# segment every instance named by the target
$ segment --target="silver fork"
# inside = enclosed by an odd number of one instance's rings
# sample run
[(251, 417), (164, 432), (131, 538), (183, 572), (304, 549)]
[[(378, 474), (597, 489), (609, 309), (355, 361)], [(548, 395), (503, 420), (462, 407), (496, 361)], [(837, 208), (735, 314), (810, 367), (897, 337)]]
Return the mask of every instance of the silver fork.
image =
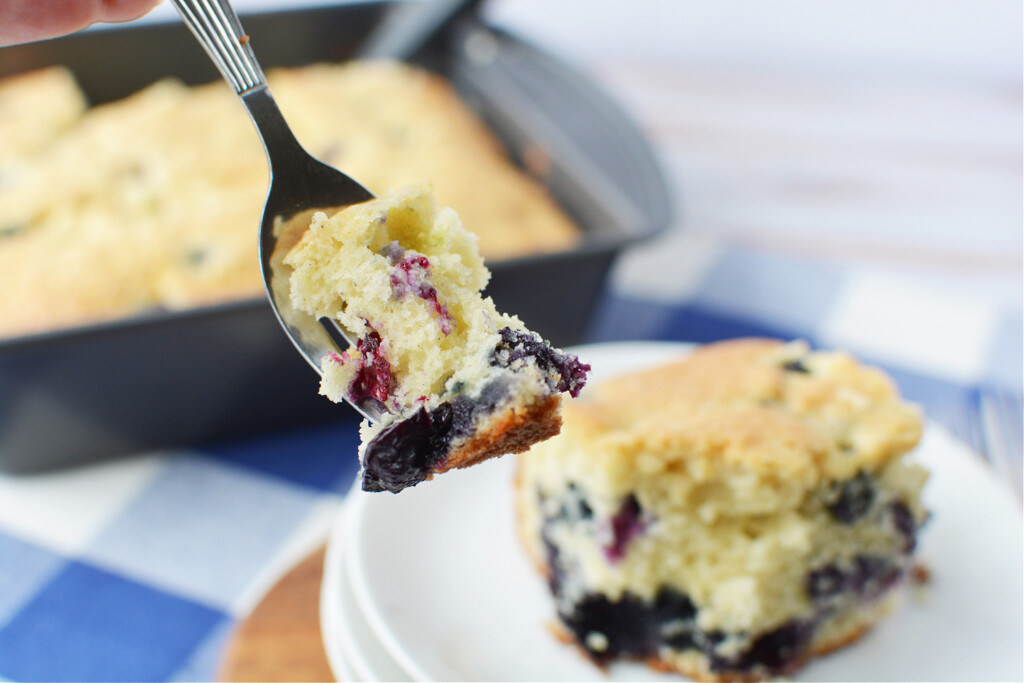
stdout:
[[(289, 270), (281, 260), (307, 226), (313, 211), (335, 209), (372, 199), (374, 195), (355, 180), (312, 157), (295, 138), (274, 100), (248, 38), (235, 11), (227, 0), (171, 0), (180, 15), (247, 109), (262, 139), (270, 166), (271, 182), (260, 228), (259, 243), (261, 266), (267, 293), (275, 315), (298, 350), (318, 373), (322, 373), (320, 363), (327, 354), (342, 352), (334, 336), (339, 335), (352, 345), (352, 341), (339, 326), (328, 321), (321, 322), (291, 306), (288, 279)], [(374, 404), (356, 405), (349, 403), (370, 420), (380, 419), (381, 407)]]

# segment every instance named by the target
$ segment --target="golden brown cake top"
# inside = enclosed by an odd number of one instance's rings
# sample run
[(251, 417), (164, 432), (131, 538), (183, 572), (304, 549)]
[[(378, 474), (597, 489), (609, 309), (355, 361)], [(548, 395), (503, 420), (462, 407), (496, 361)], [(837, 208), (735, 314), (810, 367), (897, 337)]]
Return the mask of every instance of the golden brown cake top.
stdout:
[(862, 469), (872, 470), (912, 449), (921, 437), (921, 415), (916, 407), (901, 400), (892, 381), (882, 371), (861, 364), (845, 352), (811, 351), (804, 342), (785, 343), (763, 339), (742, 339), (703, 346), (687, 357), (641, 372), (622, 376), (591, 387), (565, 408), (565, 428), (576, 448), (602, 454), (645, 469), (684, 468), (696, 479), (711, 479), (744, 471), (810, 485), (823, 480), (845, 478)]
[(82, 115), (86, 107), (85, 99), (71, 73), (63, 67), (51, 67), (0, 80), (0, 140), (4, 141), (0, 147), (0, 168), (40, 149), (69, 127)]
[[(18, 143), (0, 150), (0, 286), (8, 303), (0, 307), (0, 337), (116, 318), (152, 307), (179, 309), (262, 294), (256, 236), (267, 187), (267, 163), (257, 134), (225, 82), (190, 88), (174, 81), (162, 81), (122, 100), (84, 110), (84, 99), (67, 70), (56, 69), (0, 82), (0, 140)], [(410, 183), (432, 182), (440, 203), (457, 209), (466, 227), (479, 237), (480, 253), (489, 260), (562, 250), (576, 245), (581, 233), (541, 185), (513, 164), (498, 142), (441, 77), (398, 63), (355, 62), (270, 71), (267, 78), (285, 117), (306, 149), (362, 182), (378, 196)]]
[(481, 254), (492, 260), (572, 248), (580, 238), (579, 228), (553, 202), (545, 189), (512, 163), (499, 142), (442, 77), (407, 65), (382, 60), (341, 66), (321, 64), (290, 70), (275, 70), (267, 79), (298, 138), (315, 156), (347, 172), (379, 196), (403, 185), (430, 181), (439, 205), (455, 208), (465, 227), (479, 237)]

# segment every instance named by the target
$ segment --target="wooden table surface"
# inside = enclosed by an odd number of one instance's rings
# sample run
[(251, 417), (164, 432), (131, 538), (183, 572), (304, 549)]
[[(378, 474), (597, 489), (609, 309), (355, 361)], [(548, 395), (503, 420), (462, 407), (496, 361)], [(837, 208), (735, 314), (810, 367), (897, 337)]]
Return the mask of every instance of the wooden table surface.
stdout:
[(301, 682), (334, 680), (323, 648), (319, 616), (319, 596), (324, 564), (325, 548), (321, 547), (290, 570), (264, 597), (250, 614), (239, 625), (228, 641), (217, 677), (219, 681), (280, 681)]

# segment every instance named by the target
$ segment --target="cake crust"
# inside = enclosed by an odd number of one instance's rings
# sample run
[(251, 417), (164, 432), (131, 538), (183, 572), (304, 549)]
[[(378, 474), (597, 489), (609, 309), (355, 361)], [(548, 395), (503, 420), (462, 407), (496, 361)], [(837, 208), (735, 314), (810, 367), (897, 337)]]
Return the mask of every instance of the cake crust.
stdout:
[(468, 467), (498, 456), (525, 452), (534, 444), (559, 434), (562, 425), (561, 410), (562, 400), (560, 396), (550, 396), (523, 408), (509, 409), (489, 420), (480, 432), (455, 448), (440, 466), (435, 468), (434, 473), (442, 473), (449, 470)]

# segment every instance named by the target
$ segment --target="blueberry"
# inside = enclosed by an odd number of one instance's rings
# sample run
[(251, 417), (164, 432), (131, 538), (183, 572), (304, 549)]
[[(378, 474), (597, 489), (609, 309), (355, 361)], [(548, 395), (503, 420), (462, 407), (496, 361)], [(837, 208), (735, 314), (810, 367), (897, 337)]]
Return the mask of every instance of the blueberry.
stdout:
[(858, 555), (854, 560), (854, 566), (848, 577), (849, 588), (865, 599), (875, 599), (893, 587), (903, 573), (888, 558), (870, 555)]
[(681, 651), (695, 647), (694, 636), (696, 632), (695, 623), (697, 608), (688, 595), (669, 587), (662, 587), (656, 595), (652, 608), (653, 619), (657, 626), (657, 632), (662, 643), (676, 650)]
[(661, 588), (655, 597), (652, 610), (656, 621), (662, 624), (677, 620), (692, 621), (696, 615), (697, 608), (688, 596), (668, 586)]
[(709, 631), (704, 631), (696, 630), (693, 634), (693, 640), (695, 647), (705, 654), (710, 659), (715, 658), (715, 649), (726, 639), (727, 635), (724, 631), (714, 629)]
[[(552, 519), (545, 519), (541, 528), (541, 538), (549, 571), (548, 584), (550, 591), (554, 596), (561, 596), (566, 579), (566, 573), (562, 563), (560, 551), (551, 537), (551, 531)], [(544, 497), (538, 492), (538, 496)]]
[(873, 505), (875, 497), (875, 490), (871, 477), (861, 470), (856, 476), (845, 481), (833, 484), (826, 506), (834, 518), (843, 524), (851, 524), (866, 515)]
[(370, 332), (357, 341), (357, 349), (361, 355), (360, 364), (348, 391), (348, 396), (353, 403), (360, 405), (369, 398), (382, 403), (386, 403), (391, 394), (392, 383), (391, 366), (385, 355), (380, 348), (382, 340), (378, 332), (370, 328)]
[(406, 251), (398, 241), (391, 241), (380, 249), (380, 254), (386, 257), (393, 266), (399, 264), (406, 256)]
[[(424, 256), (417, 254), (405, 257), (405, 252), (397, 242), (392, 242), (382, 251), (396, 267), (389, 277), (395, 299), (402, 299), (408, 294), (412, 294), (429, 302), (437, 315), (440, 329), (446, 335), (454, 331), (455, 321), (444, 304), (440, 302), (436, 288), (430, 284), (429, 277), (430, 261)], [(398, 263), (394, 262), (400, 253), (403, 257)]]
[(494, 412), (500, 404), (506, 400), (510, 393), (509, 381), (501, 376), (492, 380), (481, 389), (478, 395), (471, 397), (465, 393), (457, 395), (449, 401), (453, 412), (452, 439), (468, 436), (472, 433), (477, 422), (483, 415)]
[(854, 595), (862, 599), (873, 599), (883, 594), (893, 586), (902, 575), (902, 570), (885, 557), (872, 555), (857, 555), (845, 571), (834, 564), (829, 564), (814, 570), (808, 574), (805, 584), (808, 595), (817, 602), (825, 602), (844, 594)]
[(689, 628), (680, 628), (679, 630), (667, 631), (662, 633), (662, 639), (665, 645), (679, 652), (698, 647), (693, 630)]
[[(660, 590), (653, 602), (645, 601), (626, 591), (616, 602), (601, 594), (589, 594), (559, 616), (590, 656), (599, 663), (605, 663), (617, 657), (644, 658), (655, 656), (663, 645), (680, 652), (692, 649), (699, 650), (709, 657), (711, 671), (744, 673), (755, 671), (778, 673), (788, 670), (803, 657), (814, 633), (814, 624), (798, 620), (788, 621), (776, 629), (760, 636), (743, 652), (727, 657), (716, 654), (716, 649), (729, 635), (719, 630), (701, 631), (695, 628), (696, 608), (688, 596), (666, 587)], [(595, 631), (604, 635), (603, 648), (594, 649), (586, 637)]]
[(773, 674), (779, 674), (789, 669), (803, 658), (814, 632), (814, 625), (800, 620), (790, 620), (774, 630), (759, 636), (748, 649), (739, 655), (727, 658), (711, 657), (711, 671), (730, 671), (743, 672), (755, 670), (765, 670)]
[(396, 492), (424, 481), (444, 460), (451, 449), (452, 443), (471, 434), (481, 414), (491, 412), (507, 396), (509, 389), (506, 379), (498, 378), (484, 387), (478, 396), (474, 398), (461, 394), (431, 410), (421, 407), (411, 415), (383, 429), (367, 444), (363, 458), (362, 490), (377, 492), (382, 491)]
[[(603, 595), (591, 594), (575, 604), (571, 613), (563, 615), (563, 620), (579, 642), (596, 661), (603, 662), (620, 656), (639, 657), (654, 655), (659, 639), (652, 632), (649, 611), (644, 602), (632, 594), (624, 593), (620, 600), (613, 602)], [(607, 639), (606, 646), (599, 650), (592, 649), (587, 638), (590, 632), (600, 632)]]
[[(662, 587), (652, 601), (646, 601), (627, 591), (615, 602), (603, 594), (589, 593), (559, 614), (561, 620), (592, 659), (601, 665), (618, 657), (643, 659), (657, 655), (662, 647), (667, 646), (678, 652), (697, 649), (709, 657), (711, 671), (744, 673), (757, 672), (780, 673), (786, 671), (803, 658), (815, 630), (814, 622), (792, 620), (756, 638), (746, 650), (727, 657), (716, 654), (717, 649), (729, 634), (719, 630), (701, 631), (695, 627), (696, 607), (688, 596), (672, 588)], [(561, 567), (554, 567), (552, 575), (560, 578), (551, 582), (555, 588), (561, 588), (564, 577)], [(595, 648), (588, 635), (596, 632), (604, 635), (599, 648)], [(548, 543), (549, 559), (558, 564), (558, 550)]]
[(395, 493), (425, 480), (431, 471), (444, 456), (450, 440), (448, 435), (451, 431), (452, 413), (450, 404), (443, 404), (431, 412), (422, 407), (409, 417), (386, 427), (367, 444), (363, 460), (362, 490), (374, 492), (389, 491)]
[(585, 498), (583, 493), (574, 482), (568, 482), (565, 499), (560, 508), (559, 516), (563, 519), (570, 522), (583, 521), (590, 521), (593, 517), (593, 510)]
[(576, 397), (586, 382), (586, 375), (591, 369), (590, 365), (581, 363), (577, 357), (554, 348), (535, 335), (506, 327), (499, 331), (501, 339), (492, 354), (491, 364), (500, 367), (508, 367), (516, 361), (532, 358), (543, 373), (547, 375), (549, 384), (553, 390), (560, 392), (569, 392), (571, 396)]
[[(560, 615), (561, 619), (592, 658), (599, 662), (605, 662), (616, 657), (628, 657), (641, 658), (654, 656), (662, 644), (669, 644), (678, 649), (686, 649), (693, 646), (693, 618), (697, 610), (688, 597), (670, 587), (662, 587), (652, 603), (626, 591), (618, 601), (612, 601), (602, 594), (589, 594)], [(605, 647), (595, 651), (588, 643), (587, 634), (598, 632), (605, 636)]]
[(833, 597), (842, 593), (846, 590), (846, 576), (836, 565), (830, 564), (810, 572), (807, 576), (805, 584), (806, 591), (812, 599), (819, 600)]
[(916, 546), (916, 539), (918, 526), (913, 514), (907, 505), (901, 501), (893, 501), (886, 508), (887, 513), (894, 527), (902, 539), (901, 550), (903, 553), (908, 554), (912, 552)]
[(630, 542), (637, 536), (644, 532), (646, 525), (642, 518), (642, 511), (639, 503), (635, 495), (631, 494), (624, 499), (616, 513), (611, 517), (610, 522), (612, 533), (612, 543), (604, 548), (605, 555), (610, 562), (617, 562), (623, 558)]
[(810, 370), (806, 366), (801, 359), (796, 359), (786, 363), (782, 366), (784, 370), (804, 374), (810, 374)]

